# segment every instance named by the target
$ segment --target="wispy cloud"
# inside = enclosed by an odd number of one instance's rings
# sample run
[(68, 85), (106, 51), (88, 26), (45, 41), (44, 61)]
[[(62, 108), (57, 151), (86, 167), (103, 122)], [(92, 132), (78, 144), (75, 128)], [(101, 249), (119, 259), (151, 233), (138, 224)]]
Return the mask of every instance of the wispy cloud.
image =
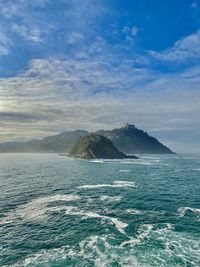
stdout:
[(198, 30), (198, 31), (177, 41), (172, 47), (164, 51), (160, 52), (153, 51), (149, 51), (149, 53), (154, 59), (170, 62), (171, 61), (178, 63), (186, 63), (189, 61), (194, 61), (198, 62), (200, 58), (200, 30)]
[(9, 39), (7, 38), (5, 33), (0, 29), (0, 56), (3, 55), (5, 55), (9, 53), (10, 46), (11, 44)]
[(14, 24), (13, 23), (11, 27), (13, 31), (14, 32), (20, 36), (22, 36), (25, 40), (36, 43), (42, 42), (41, 31), (38, 27), (33, 26), (29, 27), (24, 25)]
[[(69, 45), (72, 47), (81, 43), (90, 37), (89, 41), (91, 44), (91, 38), (95, 39), (100, 27), (102, 20), (104, 14), (109, 14), (106, 2), (103, 2), (99, 0), (87, 0), (83, 1), (77, 0), (72, 1), (68, 0), (64, 1), (60, 0), (56, 2), (51, 0), (32, 0), (28, 1), (24, 0), (2, 0), (0, 3), (0, 23), (6, 28), (6, 32), (0, 34), (0, 55), (7, 54), (11, 52), (8, 48), (9, 43), (15, 42), (15, 46), (17, 47), (16, 38), (21, 38), (20, 43), (26, 47), (34, 46), (38, 44), (38, 49), (41, 42), (45, 45), (45, 48), (53, 54), (55, 49), (60, 49), (63, 53)], [(60, 5), (59, 14), (53, 11), (57, 8), (57, 5)], [(49, 11), (48, 16), (45, 12), (46, 6)]]

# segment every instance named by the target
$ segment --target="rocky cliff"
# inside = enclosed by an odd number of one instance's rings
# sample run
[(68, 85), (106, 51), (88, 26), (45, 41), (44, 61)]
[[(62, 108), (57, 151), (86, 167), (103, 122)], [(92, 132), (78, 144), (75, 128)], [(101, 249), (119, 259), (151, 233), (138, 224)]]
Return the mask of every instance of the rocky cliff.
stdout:
[(80, 138), (76, 144), (74, 146), (68, 155), (72, 156), (85, 159), (114, 159), (133, 158), (138, 158), (134, 156), (128, 156), (121, 152), (113, 145), (112, 141), (105, 137), (100, 135), (94, 134), (90, 134), (88, 135)]
[(124, 127), (116, 129), (103, 131), (105, 130), (96, 131), (98, 132), (96, 133), (104, 136), (110, 139), (117, 148), (121, 151), (125, 153), (131, 154), (134, 153), (140, 153), (161, 154), (169, 154), (173, 153), (170, 149), (161, 143), (155, 138), (151, 136), (146, 132), (137, 128), (133, 125), (127, 123)]

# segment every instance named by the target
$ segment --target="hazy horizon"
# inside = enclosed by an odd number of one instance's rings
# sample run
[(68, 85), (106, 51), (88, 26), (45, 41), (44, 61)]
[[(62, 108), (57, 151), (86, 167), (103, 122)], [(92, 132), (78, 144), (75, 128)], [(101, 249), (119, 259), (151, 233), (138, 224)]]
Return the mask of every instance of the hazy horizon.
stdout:
[[(100, 129), (101, 128), (92, 130), (88, 129), (72, 129), (70, 130), (68, 129), (64, 131), (60, 132), (56, 132), (49, 135), (40, 136), (33, 138), (29, 137), (31, 138), (15, 139), (7, 140), (6, 142), (26, 142), (31, 140), (34, 139), (42, 140), (44, 138), (48, 136), (53, 136), (58, 135), (64, 132), (68, 132), (79, 130), (84, 130), (90, 132), (94, 132), (100, 130), (110, 130), (115, 129), (115, 128), (109, 127), (108, 128)], [(199, 154), (200, 152), (198, 150), (195, 152), (191, 150), (190, 149), (192, 148), (188, 146), (188, 147), (187, 151), (182, 150), (181, 147), (176, 150), (168, 144), (165, 143), (147, 130), (145, 129), (139, 129), (146, 132), (150, 135), (158, 139), (158, 141), (159, 141), (170, 148), (173, 152), (185, 154)], [(116, 128), (120, 128), (126, 126), (124, 125), (126, 124), (116, 127)], [(0, 143), (0, 144), (3, 143), (5, 142), (1, 142)], [(136, 127), (137, 129), (137, 124)]]
[(0, 137), (0, 142), (15, 140), (28, 140), (57, 134), (64, 131), (79, 129), (91, 131), (102, 129), (120, 128), (127, 122), (135, 124), (137, 128), (144, 130), (174, 151), (180, 153), (198, 153), (200, 145), (200, 62), (200, 0), (179, 1), (159, 1), (85, 0), (60, 0), (56, 1), (50, 0), (1, 0), (0, 5)]

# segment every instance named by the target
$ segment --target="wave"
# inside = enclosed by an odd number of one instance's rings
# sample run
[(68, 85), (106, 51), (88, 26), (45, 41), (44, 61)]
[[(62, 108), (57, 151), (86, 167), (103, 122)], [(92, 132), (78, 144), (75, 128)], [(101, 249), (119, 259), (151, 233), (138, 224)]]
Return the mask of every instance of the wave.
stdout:
[(77, 186), (77, 188), (82, 189), (91, 189), (100, 188), (109, 187), (116, 188), (120, 187), (118, 188), (123, 187), (136, 187), (136, 186), (135, 182), (125, 181), (115, 181), (111, 184), (98, 184), (94, 185), (94, 184), (89, 185), (85, 185)]
[[(135, 237), (130, 237), (129, 240), (125, 241), (120, 244), (120, 247), (130, 251), (133, 253), (137, 250), (137, 257), (138, 261), (141, 259), (145, 259), (145, 263), (151, 266), (163, 266), (161, 267), (170, 266), (174, 266), (174, 262), (179, 261), (181, 266), (186, 266), (189, 262), (191, 266), (198, 266), (199, 262), (199, 241), (198, 236), (189, 235), (185, 233), (175, 232), (173, 225), (169, 223), (159, 225), (153, 224), (144, 224), (140, 226)], [(155, 241), (158, 246), (151, 246)], [(142, 249), (138, 249), (141, 247)]]
[(91, 211), (87, 211), (81, 210), (76, 207), (66, 207), (65, 212), (65, 214), (73, 216), (80, 216), (84, 219), (92, 218), (104, 220), (109, 222), (117, 228), (117, 230), (123, 234), (126, 234), (124, 230), (128, 225), (128, 224), (123, 222), (116, 218), (110, 217), (105, 215), (101, 215), (95, 212)]
[(139, 215), (143, 214), (143, 212), (139, 210), (135, 209), (126, 209), (126, 211), (125, 209), (126, 213), (134, 215)]
[(115, 181), (111, 184), (98, 184), (94, 185), (96, 184), (85, 185), (77, 186), (78, 189), (95, 189), (108, 187), (115, 188), (123, 188), (130, 187), (134, 188), (137, 187), (135, 182), (125, 181)]
[(94, 163), (105, 163), (105, 161), (104, 160), (92, 159), (94, 160), (90, 160), (89, 162)]
[(165, 226), (157, 229), (153, 229), (156, 227), (152, 224), (143, 224), (139, 227), (137, 235), (134, 237), (129, 237), (129, 240), (127, 241), (122, 242), (120, 245), (120, 247), (127, 247), (127, 245), (132, 246), (138, 245), (144, 243), (146, 238), (147, 240), (150, 236), (155, 234), (155, 232), (158, 234), (163, 234), (163, 233), (167, 234), (167, 231), (171, 230), (173, 227), (172, 225), (167, 223), (167, 224), (163, 225)]
[(120, 202), (122, 198), (122, 196), (116, 196), (102, 195), (100, 198), (101, 201), (116, 202)]
[[(25, 259), (11, 266), (16, 267), (43, 266), (58, 266), (58, 261), (61, 266), (69, 266), (69, 261), (71, 266), (77, 266), (81, 267), (90, 266), (100, 267), (115, 266), (141, 267), (136, 257), (125, 251), (117, 246), (110, 243), (110, 237), (105, 235), (103, 236), (93, 235), (85, 239), (80, 242), (78, 248), (71, 246), (63, 246), (56, 248), (45, 250), (46, 249), (41, 250), (34, 254), (30, 255)], [(144, 267), (148, 267), (148, 265), (141, 265)], [(8, 267), (7, 265), (3, 267)]]
[(124, 159), (91, 159), (93, 160), (89, 160), (89, 162), (94, 163), (118, 163)]
[(143, 165), (152, 165), (156, 164), (156, 162), (142, 161), (136, 160), (138, 161), (121, 161), (120, 164), (128, 164)]
[(200, 215), (200, 208), (185, 207), (180, 207), (177, 211), (179, 217), (181, 217), (186, 216), (184, 215), (188, 212), (186, 211), (189, 211), (195, 214)]
[[(64, 266), (68, 266), (70, 261), (71, 266), (77, 266), (81, 267), (88, 266), (109, 266), (146, 267), (160, 266), (161, 267), (167, 267), (176, 266), (173, 264), (179, 262), (179, 266), (188, 266), (188, 262), (190, 266), (199, 266), (199, 240), (197, 236), (180, 232), (175, 232), (173, 225), (168, 223), (164, 223), (162, 224), (141, 224), (134, 236), (131, 237), (125, 236), (129, 240), (121, 241), (112, 234), (96, 235), (92, 235), (80, 241), (77, 246), (76, 244), (69, 246), (65, 245), (60, 247), (47, 250), (41, 250), (34, 254), (28, 256), (24, 260), (13, 265), (13, 267), (44, 266), (51, 266), (55, 265)], [(93, 214), (88, 216), (97, 216)]]
[(120, 244), (121, 249), (122, 247), (126, 247), (128, 245), (134, 246), (143, 242), (147, 236), (148, 237), (150, 235), (152, 228), (153, 230), (153, 225), (151, 224), (144, 224), (140, 227), (138, 235), (136, 235), (135, 239), (134, 237), (130, 237), (128, 241), (125, 241)]
[(136, 187), (136, 183), (131, 181), (119, 180), (115, 181), (113, 182), (115, 183), (113, 183), (115, 187)]

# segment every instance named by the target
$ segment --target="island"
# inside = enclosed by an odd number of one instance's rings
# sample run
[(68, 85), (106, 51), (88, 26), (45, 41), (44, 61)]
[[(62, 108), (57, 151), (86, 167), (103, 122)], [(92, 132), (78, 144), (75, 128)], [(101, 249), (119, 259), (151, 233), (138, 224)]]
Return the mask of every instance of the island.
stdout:
[(69, 152), (69, 156), (72, 156), (77, 158), (88, 159), (121, 159), (128, 158), (137, 159), (137, 157), (133, 155), (127, 155), (122, 152), (121, 152), (113, 145), (112, 141), (105, 137), (101, 135), (97, 134), (88, 134), (88, 135), (81, 137), (73, 147), (71, 151)]

